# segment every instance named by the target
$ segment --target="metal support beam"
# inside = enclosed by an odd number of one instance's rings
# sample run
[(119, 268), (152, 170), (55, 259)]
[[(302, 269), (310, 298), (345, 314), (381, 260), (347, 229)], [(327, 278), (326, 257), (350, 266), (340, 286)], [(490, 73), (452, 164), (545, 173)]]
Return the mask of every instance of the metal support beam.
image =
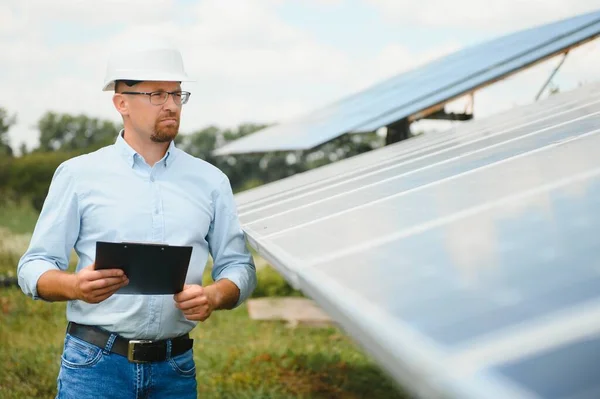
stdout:
[(392, 124), (387, 126), (387, 133), (385, 143), (387, 145), (407, 139), (410, 137), (410, 123), (407, 117), (400, 120)]
[(474, 96), (475, 92), (473, 91), (468, 94), (468, 101), (465, 107), (464, 113), (474, 115), (474, 104), (475, 100)]
[(473, 119), (473, 115), (468, 113), (448, 113), (444, 110), (440, 110), (428, 115), (424, 119), (446, 120), (459, 121), (464, 121), (468, 120)]
[(535, 98), (535, 101), (538, 101), (540, 97), (555, 75), (563, 64), (568, 55), (569, 51), (566, 51), (563, 55), (563, 56), (560, 62), (555, 68), (538, 93)]

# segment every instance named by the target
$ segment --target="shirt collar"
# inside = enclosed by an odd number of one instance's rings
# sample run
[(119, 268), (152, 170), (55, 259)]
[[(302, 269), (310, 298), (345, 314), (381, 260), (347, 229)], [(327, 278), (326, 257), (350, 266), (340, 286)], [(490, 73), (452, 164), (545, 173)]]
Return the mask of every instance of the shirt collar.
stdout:
[(161, 161), (164, 165), (166, 167), (174, 161), (176, 151), (175, 150), (175, 145), (174, 140), (172, 140), (169, 145), (165, 154), (165, 155)]
[[(121, 156), (123, 156), (131, 167), (134, 167), (136, 157), (141, 157), (141, 155), (130, 146), (125, 140), (123, 136), (124, 130), (125, 129), (121, 129), (116, 140), (115, 145), (119, 152)], [(164, 157), (158, 162), (161, 163), (166, 167), (171, 163), (172, 163), (175, 156), (175, 146), (174, 141), (171, 141), (167, 150)]]

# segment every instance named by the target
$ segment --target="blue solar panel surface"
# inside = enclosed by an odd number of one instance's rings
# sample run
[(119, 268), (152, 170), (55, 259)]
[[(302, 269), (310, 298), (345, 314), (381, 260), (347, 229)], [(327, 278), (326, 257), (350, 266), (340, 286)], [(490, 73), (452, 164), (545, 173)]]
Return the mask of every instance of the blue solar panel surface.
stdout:
[(511, 110), (509, 114), (505, 113), (487, 118), (476, 123), (461, 124), (459, 133), (454, 129), (440, 133), (436, 136), (431, 134), (418, 136), (404, 142), (402, 146), (390, 146), (378, 149), (376, 158), (370, 152), (353, 157), (351, 161), (344, 160), (321, 167), (317, 173), (309, 172), (295, 175), (282, 181), (265, 185), (257, 189), (237, 194), (240, 210), (248, 214), (275, 203), (318, 191), (390, 167), (396, 167), (399, 162), (410, 163), (412, 158), (418, 158), (428, 154), (438, 153), (453, 146), (464, 144), (471, 145), (476, 140), (486, 140), (492, 126), (499, 135), (503, 130), (512, 131), (530, 126), (535, 123), (539, 127), (548, 126), (556, 112), (578, 112), (591, 97), (581, 98), (583, 91), (593, 91), (593, 86), (587, 86), (574, 93), (564, 93), (559, 97), (551, 97), (537, 105)]
[(289, 121), (270, 127), (224, 146), (214, 151), (218, 155), (243, 153), (310, 149), (348, 132), (372, 131), (435, 105), (446, 102), (496, 79), (503, 77), (540, 60), (588, 40), (600, 34), (600, 11), (584, 15), (511, 34), (455, 53), (387, 80), (316, 111)]
[(600, 389), (588, 370), (566, 374), (567, 365), (600, 368), (600, 357), (579, 348), (600, 338), (600, 261), (597, 255), (600, 244), (600, 167), (597, 161), (600, 150), (600, 84), (595, 84), (483, 120), (472, 121), (445, 133), (416, 138), (262, 187), (238, 197), (240, 217), (251, 244), (293, 283), (314, 298), (404, 386), (425, 397), (479, 398), (592, 398)]
[[(600, 380), (598, 376), (598, 358), (600, 358), (600, 336), (583, 338), (574, 342), (521, 359), (497, 367), (495, 371), (528, 386), (541, 397), (553, 399), (595, 399), (600, 397)], [(564, 378), (554, 378), (558, 375)]]

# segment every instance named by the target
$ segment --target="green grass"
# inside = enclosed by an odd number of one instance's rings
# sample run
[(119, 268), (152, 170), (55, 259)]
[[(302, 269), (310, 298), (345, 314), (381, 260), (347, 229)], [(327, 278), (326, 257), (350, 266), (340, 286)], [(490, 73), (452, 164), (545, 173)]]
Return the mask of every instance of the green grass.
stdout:
[[(292, 329), (280, 322), (259, 322), (248, 319), (246, 308), (244, 304), (236, 310), (215, 312), (205, 323), (201, 323), (192, 333), (195, 343), (195, 359), (197, 363), (198, 397), (206, 398), (403, 398), (399, 392), (373, 361), (366, 356), (337, 327), (318, 328), (299, 327)], [(24, 296), (18, 288), (0, 289), (0, 383), (0, 398), (54, 398), (65, 325), (65, 304), (34, 301)]]
[[(205, 323), (201, 323), (192, 333), (195, 343), (195, 358), (197, 365), (198, 397), (205, 398), (374, 398), (405, 398), (374, 362), (338, 328), (287, 327), (284, 322), (260, 322), (249, 319), (245, 304), (235, 310), (215, 312)], [(54, 398), (66, 323), (65, 314), (65, 303), (51, 303), (30, 300), (16, 287), (0, 289), (0, 398)], [(17, 261), (28, 244), (28, 232), (32, 231), (37, 216), (34, 211), (22, 207), (0, 208), (0, 276), (15, 276)], [(258, 286), (253, 296), (297, 296), (302, 294), (292, 289), (271, 267), (263, 265), (258, 270)], [(210, 282), (210, 262), (205, 273), (205, 284)], [(76, 259), (71, 259), (71, 271)], [(257, 259), (259, 265), (265, 262), (261, 259)]]
[(22, 204), (8, 203), (2, 204), (0, 207), (0, 227), (4, 227), (16, 234), (31, 233), (35, 226), (39, 213), (27, 202), (23, 202)]

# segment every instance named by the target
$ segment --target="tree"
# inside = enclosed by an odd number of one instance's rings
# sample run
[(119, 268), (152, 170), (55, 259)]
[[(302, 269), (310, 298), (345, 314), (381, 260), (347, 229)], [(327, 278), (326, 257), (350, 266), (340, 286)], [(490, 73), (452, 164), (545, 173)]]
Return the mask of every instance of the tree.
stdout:
[(14, 153), (9, 143), (8, 132), (11, 126), (13, 126), (16, 122), (16, 115), (9, 116), (7, 111), (3, 108), (0, 108), (0, 156), (13, 156)]
[(220, 129), (214, 126), (210, 126), (188, 135), (179, 135), (178, 138), (181, 137), (181, 142), (179, 143), (184, 150), (189, 153), (214, 165), (216, 165), (216, 158), (212, 155), (212, 151), (214, 150), (218, 135), (220, 134)]
[(244, 123), (233, 129), (226, 129), (222, 130), (215, 126), (211, 126), (181, 138), (181, 148), (193, 155), (198, 157), (216, 166), (227, 175), (235, 192), (251, 188), (266, 183), (275, 181), (314, 168), (368, 151), (383, 145), (382, 140), (374, 132), (369, 134), (345, 135), (312, 150), (294, 152), (280, 151), (264, 153), (236, 155), (215, 156), (211, 153), (216, 148), (263, 129), (269, 126), (264, 124)]
[(103, 120), (86, 116), (81, 114), (76, 116), (68, 114), (57, 114), (52, 112), (48, 112), (38, 121), (38, 127), (40, 134), (40, 144), (36, 151), (61, 151), (84, 150), (93, 150), (109, 144), (113, 143), (119, 131), (119, 127), (110, 120)]
[[(23, 156), (11, 158), (3, 167), (1, 158), (0, 161), (0, 193), (3, 193), (6, 198), (10, 198), (18, 202), (28, 200), (39, 212), (43, 204), (54, 172), (61, 163), (74, 156), (79, 155), (78, 153), (58, 152), (37, 152)], [(2, 170), (6, 170), (6, 176), (3, 178)]]
[(212, 154), (213, 150), (224, 143), (235, 140), (258, 130), (263, 129), (267, 125), (247, 123), (242, 124), (235, 128), (222, 130), (215, 126), (210, 126), (182, 137), (180, 143), (182, 149), (191, 154), (210, 163), (220, 169), (228, 176), (234, 191), (236, 191), (242, 187), (247, 187), (250, 180), (253, 186), (264, 182), (267, 174), (259, 167), (261, 156), (229, 157), (217, 157)]
[(245, 123), (240, 125), (234, 130), (228, 129), (222, 132), (223, 139), (227, 142), (233, 141), (245, 136), (256, 132), (265, 128), (270, 125), (265, 124)]
[(27, 146), (25, 142), (22, 142), (20, 146), (20, 155), (22, 156), (27, 155), (28, 151), (29, 153)]

